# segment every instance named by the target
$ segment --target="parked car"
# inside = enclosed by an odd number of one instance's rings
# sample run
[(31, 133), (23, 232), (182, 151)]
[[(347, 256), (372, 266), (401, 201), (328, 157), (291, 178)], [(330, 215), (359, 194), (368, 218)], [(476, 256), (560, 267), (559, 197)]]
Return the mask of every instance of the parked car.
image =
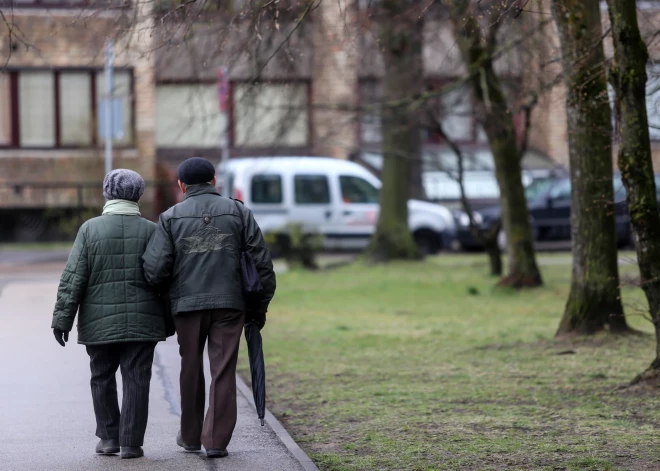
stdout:
[[(571, 185), (570, 176), (566, 175), (536, 180), (526, 188), (526, 194), (534, 240), (538, 242), (555, 241), (569, 241), (571, 237), (570, 212), (571, 206)], [(626, 192), (621, 180), (621, 176), (617, 172), (614, 176), (614, 211), (616, 220), (617, 240), (620, 247), (632, 245), (632, 237), (628, 207), (626, 201)], [(460, 246), (465, 249), (483, 248), (469, 231), (469, 220), (465, 213), (455, 214), (457, 218), (457, 235)], [(475, 220), (484, 231), (490, 228), (501, 219), (501, 205), (495, 205), (475, 211)], [(498, 243), (503, 250), (506, 245), (506, 234), (501, 230), (498, 236)], [(660, 203), (660, 175), (656, 175), (656, 197)]]
[[(449, 156), (442, 153), (427, 151), (424, 156), (424, 162), (422, 170), (422, 182), (428, 200), (452, 207), (459, 208), (461, 195), (455, 167), (455, 158), (451, 152)], [(467, 197), (475, 208), (497, 204), (500, 196), (499, 186), (494, 171), (494, 164), (489, 150), (482, 150), (466, 156), (467, 160), (463, 175), (463, 183)], [(522, 172), (523, 185), (527, 186), (537, 179), (550, 177), (557, 172), (565, 172), (552, 164), (543, 161), (537, 156), (531, 156), (526, 161), (537, 167), (524, 168)], [(366, 168), (378, 178), (381, 174), (383, 163), (383, 155), (375, 152), (356, 152), (349, 155), (349, 160), (356, 162)], [(440, 170), (439, 165), (447, 168)]]
[[(253, 212), (256, 220), (264, 233), (280, 231), (290, 224), (301, 224), (306, 230), (322, 235), (324, 239), (324, 248), (328, 250), (363, 250), (374, 232), (379, 212), (379, 191), (382, 182), (359, 164), (339, 159), (316, 157), (269, 157), (232, 159), (227, 163), (218, 165), (219, 184), (227, 178), (229, 187), (225, 193), (243, 201)], [(409, 216), (408, 225), (417, 243), (423, 252), (431, 254), (454, 245), (456, 233), (454, 218), (450, 210), (443, 206), (411, 199), (408, 203)]]

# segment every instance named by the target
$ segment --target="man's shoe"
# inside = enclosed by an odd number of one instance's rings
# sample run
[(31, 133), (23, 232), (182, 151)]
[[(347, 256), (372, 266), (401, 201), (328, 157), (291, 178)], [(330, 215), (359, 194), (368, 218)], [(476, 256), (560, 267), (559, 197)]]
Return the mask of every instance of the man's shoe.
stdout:
[(96, 446), (96, 454), (103, 454), (107, 455), (116, 454), (120, 452), (120, 447), (118, 439), (113, 439), (103, 440), (102, 438)]
[(196, 452), (201, 450), (201, 444), (199, 445), (189, 445), (184, 442), (183, 441), (180, 430), (179, 432), (176, 441), (177, 445), (183, 448), (184, 448), (185, 451), (190, 452)]
[(229, 452), (225, 449), (208, 449), (210, 450), (206, 450), (207, 456), (209, 458), (220, 458), (227, 457)]
[(121, 459), (131, 459), (143, 457), (144, 453), (142, 447), (138, 446), (137, 447), (129, 446), (121, 446)]

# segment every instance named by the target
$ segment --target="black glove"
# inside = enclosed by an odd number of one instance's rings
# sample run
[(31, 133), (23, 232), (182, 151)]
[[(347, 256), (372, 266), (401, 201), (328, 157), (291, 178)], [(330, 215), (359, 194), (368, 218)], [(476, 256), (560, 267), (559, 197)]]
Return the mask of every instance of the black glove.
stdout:
[(266, 313), (262, 313), (254, 311), (248, 311), (246, 314), (246, 324), (251, 322), (257, 325), (260, 331), (263, 328), (266, 322)]
[(53, 333), (57, 342), (63, 347), (65, 347), (65, 342), (68, 342), (69, 336), (69, 332), (65, 332), (57, 328), (53, 328)]

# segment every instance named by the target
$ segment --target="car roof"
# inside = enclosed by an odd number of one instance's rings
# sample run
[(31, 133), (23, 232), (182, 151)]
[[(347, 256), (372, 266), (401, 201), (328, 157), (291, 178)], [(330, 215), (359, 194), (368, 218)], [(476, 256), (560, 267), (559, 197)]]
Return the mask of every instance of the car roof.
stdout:
[[(229, 168), (233, 171), (243, 171), (249, 168), (250, 170), (263, 172), (271, 169), (280, 172), (301, 171), (319, 171), (321, 168), (347, 172), (372, 175), (365, 168), (354, 162), (338, 158), (322, 157), (293, 157), (286, 156), (282, 157), (253, 157), (237, 158), (229, 160)], [(222, 164), (217, 167), (221, 168)]]

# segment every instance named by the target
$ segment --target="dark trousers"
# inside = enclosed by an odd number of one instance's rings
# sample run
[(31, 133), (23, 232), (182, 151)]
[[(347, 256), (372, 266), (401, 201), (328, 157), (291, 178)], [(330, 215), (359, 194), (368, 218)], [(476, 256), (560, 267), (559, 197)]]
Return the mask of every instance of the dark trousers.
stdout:
[[(174, 318), (180, 350), (181, 362), (180, 386), (181, 392), (181, 432), (183, 441), (191, 446), (201, 444), (207, 449), (226, 449), (231, 439), (237, 420), (236, 387), (236, 367), (241, 335), (244, 324), (244, 314), (239, 311), (223, 309), (178, 314)], [(209, 408), (204, 417), (205, 399), (205, 384), (203, 362), (203, 353), (207, 338), (211, 377), (211, 382), (209, 394)]]
[[(86, 347), (90, 359), (92, 396), (97, 425), (96, 435), (102, 439), (118, 439), (121, 446), (142, 446), (146, 429), (148, 417), (149, 393), (153, 359), (156, 342), (126, 342)], [(121, 366), (123, 390), (122, 408), (120, 413), (117, 394), (116, 371)]]

